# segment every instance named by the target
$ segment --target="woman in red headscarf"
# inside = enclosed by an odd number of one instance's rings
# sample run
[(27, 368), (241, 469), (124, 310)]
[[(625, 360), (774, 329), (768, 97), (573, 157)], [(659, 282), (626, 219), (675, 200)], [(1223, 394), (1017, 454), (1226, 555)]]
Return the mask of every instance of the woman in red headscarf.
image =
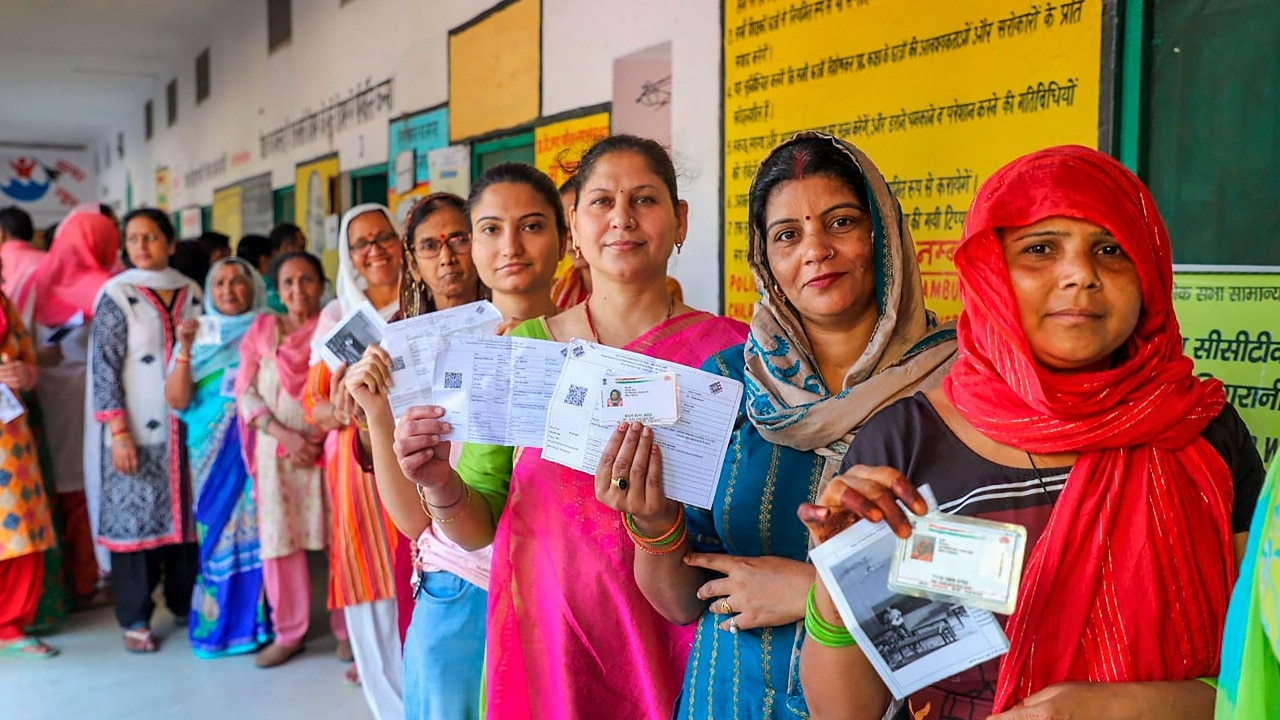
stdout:
[[(922, 515), (926, 506), (913, 487), (929, 483), (943, 512), (1018, 523), (1028, 530), (1028, 549), (1016, 610), (1004, 621), (1009, 652), (909, 696), (901, 716), (915, 719), (1212, 718), (1214, 693), (1201, 679), (1216, 676), (1227, 601), (1263, 475), (1260, 457), (1219, 381), (1195, 376), (1172, 307), (1172, 264), (1167, 232), (1147, 188), (1117, 161), (1097, 151), (1072, 146), (1046, 149), (1020, 158), (990, 177), (973, 203), (955, 259), (964, 305), (958, 328), (959, 358), (942, 388), (902, 400), (873, 417), (851, 445), (842, 472), (815, 505), (802, 506), (800, 514), (819, 543), (859, 518), (887, 520), (901, 538), (912, 531), (896, 500)], [(805, 694), (814, 718), (879, 718), (899, 711), (860, 649), (826, 634), (805, 640), (801, 670)], [(821, 581), (810, 612), (829, 625), (844, 625)]]
[(107, 553), (104, 549), (96, 559), (89, 507), (86, 500), (84, 476), (85, 402), (88, 346), (95, 301), (119, 261), (120, 237), (114, 220), (95, 211), (76, 211), (63, 220), (57, 233), (58, 239), (16, 291), (15, 302), (35, 342), (37, 356), (42, 367), (37, 388), (44, 432), (39, 434), (48, 448), (58, 507), (65, 529), (61, 544), (73, 596), (82, 605), (106, 601), (105, 592), (98, 594), (101, 559), (106, 570)]

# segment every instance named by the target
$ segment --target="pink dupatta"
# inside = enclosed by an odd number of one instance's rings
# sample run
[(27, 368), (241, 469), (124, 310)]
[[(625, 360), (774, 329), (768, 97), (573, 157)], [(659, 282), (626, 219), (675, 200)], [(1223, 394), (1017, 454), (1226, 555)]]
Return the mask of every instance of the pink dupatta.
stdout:
[[(538, 449), (517, 449), (506, 507), (497, 526), (491, 571), (486, 678), (489, 720), (578, 719), (617, 717), (668, 720), (679, 693), (695, 627), (673, 625), (652, 608), (635, 583), (633, 573), (634, 547), (623, 527), (620, 515), (595, 500), (592, 476), (542, 460)], [(698, 368), (710, 355), (744, 341), (749, 327), (735, 320), (693, 311), (665, 322), (624, 349)]]

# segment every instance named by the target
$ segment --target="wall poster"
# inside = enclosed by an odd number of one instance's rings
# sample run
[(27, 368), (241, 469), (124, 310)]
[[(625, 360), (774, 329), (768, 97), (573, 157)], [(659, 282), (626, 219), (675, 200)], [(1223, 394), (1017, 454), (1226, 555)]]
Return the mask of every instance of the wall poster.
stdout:
[(326, 250), (325, 229), (325, 217), (339, 211), (339, 199), (336, 191), (339, 174), (339, 155), (335, 153), (296, 165), (295, 185), (295, 222), (306, 234), (308, 241), (308, 251), (320, 257), (330, 278), (336, 276), (337, 262), (336, 250)]

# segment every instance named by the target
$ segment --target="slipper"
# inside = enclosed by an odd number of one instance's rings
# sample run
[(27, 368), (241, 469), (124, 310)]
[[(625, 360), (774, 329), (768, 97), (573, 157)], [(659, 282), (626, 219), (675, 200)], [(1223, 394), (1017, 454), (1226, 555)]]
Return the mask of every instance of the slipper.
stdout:
[(129, 630), (125, 632), (125, 648), (127, 652), (138, 654), (157, 653), (158, 647), (152, 634), (149, 628), (139, 628), (137, 629)]
[(49, 659), (58, 655), (59, 651), (40, 640), (29, 635), (16, 640), (0, 645), (0, 656), (38, 660)]

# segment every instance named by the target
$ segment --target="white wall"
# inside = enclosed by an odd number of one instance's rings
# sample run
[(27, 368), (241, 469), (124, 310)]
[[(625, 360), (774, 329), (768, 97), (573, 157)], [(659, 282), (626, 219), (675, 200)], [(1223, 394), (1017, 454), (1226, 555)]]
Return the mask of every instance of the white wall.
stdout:
[[(126, 157), (101, 171), (102, 200), (124, 204), (127, 176), (134, 206), (155, 203), (154, 170), (163, 164), (175, 178), (226, 153), (229, 162), (226, 173), (189, 188), (185, 182), (170, 191), (169, 208), (211, 204), (214, 189), (269, 170), (275, 188), (294, 184), (295, 164), (337, 150), (344, 171), (387, 161), (387, 121), (392, 117), (447, 101), (447, 31), (489, 8), (495, 0), (358, 0), (342, 6), (336, 1), (293, 0), (293, 36), (289, 45), (267, 56), (265, 0), (233, 1), (207, 34), (211, 55), (212, 96), (197, 108), (194, 98), (194, 58), (204, 47), (193, 46), (189, 55), (179, 58), (154, 87), (155, 135), (149, 143), (144, 138), (142, 103), (119, 123), (126, 136)], [(685, 251), (673, 260), (672, 271), (683, 283), (688, 303), (715, 311), (719, 303), (719, 183), (720, 3), (707, 0), (543, 0), (543, 115), (610, 101), (612, 93), (613, 59), (668, 40), (673, 43), (673, 142), (684, 195), (691, 205), (691, 229)], [(394, 77), (394, 110), (343, 132), (265, 159), (260, 154), (259, 136), (347, 94), (358, 83)], [(179, 87), (178, 123), (167, 127), (164, 87), (175, 76)], [(106, 137), (95, 143), (100, 153)], [(236, 155), (244, 162), (230, 167)]]

